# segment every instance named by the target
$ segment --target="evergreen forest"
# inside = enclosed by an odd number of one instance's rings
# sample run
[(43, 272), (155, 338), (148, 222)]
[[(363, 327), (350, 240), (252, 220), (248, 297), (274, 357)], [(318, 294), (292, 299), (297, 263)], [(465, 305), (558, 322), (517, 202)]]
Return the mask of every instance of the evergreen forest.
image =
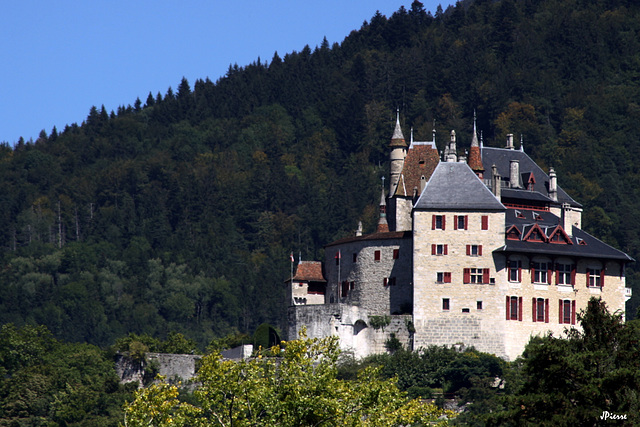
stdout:
[[(284, 329), (286, 308), (283, 285), (290, 272), (289, 253), (306, 260), (323, 260), (323, 245), (353, 233), (361, 220), (367, 233), (375, 228), (381, 177), (388, 175), (388, 147), (398, 110), (406, 137), (429, 140), (434, 127), (441, 148), (454, 128), (462, 150), (469, 144), (475, 110), (484, 145), (503, 147), (506, 133), (514, 133), (529, 155), (544, 168), (555, 167), (560, 185), (584, 206), (584, 229), (637, 259), (640, 255), (640, 78), (640, 4), (630, 0), (474, 0), (429, 13), (418, 0), (387, 17), (377, 13), (340, 43), (330, 45), (325, 38), (317, 45), (242, 66), (232, 65), (221, 79), (180, 80), (177, 86), (111, 111), (93, 106), (82, 123), (42, 132), (36, 140), (5, 142), (0, 148), (0, 324), (44, 325), (56, 340), (107, 347), (131, 332), (166, 339), (170, 333), (182, 334), (203, 349), (213, 340), (235, 333), (251, 333), (264, 322)], [(640, 273), (631, 265), (626, 278), (635, 295), (627, 305), (627, 318), (634, 318), (640, 301)]]

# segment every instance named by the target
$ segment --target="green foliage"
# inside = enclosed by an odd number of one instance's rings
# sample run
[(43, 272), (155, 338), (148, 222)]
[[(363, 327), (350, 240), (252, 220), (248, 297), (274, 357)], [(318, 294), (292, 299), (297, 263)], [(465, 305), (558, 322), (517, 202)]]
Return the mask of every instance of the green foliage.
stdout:
[(115, 425), (122, 416), (122, 406), (130, 394), (127, 388), (120, 385), (116, 375), (113, 362), (106, 353), (94, 346), (86, 344), (67, 344), (56, 341), (44, 327), (27, 326), (20, 328), (5, 324), (0, 332), (0, 425), (12, 426), (43, 425)]
[(280, 337), (275, 328), (268, 324), (263, 324), (258, 327), (254, 333), (253, 342), (254, 348), (256, 349), (260, 348), (264, 349), (268, 349), (280, 345)]
[(223, 360), (217, 352), (204, 357), (197, 376), (198, 386), (194, 392), (197, 399), (195, 404), (180, 403), (177, 388), (161, 383), (139, 392), (134, 400), (125, 410), (125, 426), (155, 425), (215, 425), (256, 426), (271, 425), (290, 426), (313, 425), (342, 426), (389, 426), (415, 424), (446, 424), (446, 420), (438, 420), (441, 415), (453, 416), (452, 412), (439, 410), (434, 405), (415, 400), (408, 400), (405, 394), (398, 390), (393, 381), (379, 378), (379, 369), (368, 368), (360, 372), (356, 380), (348, 381), (337, 379), (336, 363), (339, 356), (337, 340), (333, 338), (319, 340), (302, 338), (288, 342), (282, 355), (278, 347), (273, 347), (273, 357), (261, 357), (236, 362)]
[(391, 317), (387, 315), (379, 316), (374, 315), (369, 317), (369, 322), (371, 327), (372, 327), (376, 330), (380, 329), (384, 330), (385, 327), (389, 325), (391, 321)]
[(253, 338), (249, 335), (236, 332), (236, 333), (228, 335), (222, 338), (212, 340), (207, 349), (207, 353), (216, 352), (214, 351), (220, 352), (224, 350), (231, 349), (243, 345), (248, 344), (253, 342)]

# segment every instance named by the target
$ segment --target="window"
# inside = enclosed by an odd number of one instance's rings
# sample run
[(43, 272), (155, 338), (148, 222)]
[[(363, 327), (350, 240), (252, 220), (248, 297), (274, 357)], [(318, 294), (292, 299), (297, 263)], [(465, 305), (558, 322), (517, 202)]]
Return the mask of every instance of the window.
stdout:
[(450, 310), (450, 302), (449, 298), (443, 298), (442, 301), (442, 309), (443, 311), (447, 311)]
[(559, 302), (559, 324), (570, 324), (575, 325), (575, 317), (576, 312), (575, 301), (569, 300), (568, 299), (564, 300), (560, 299)]
[(506, 296), (506, 320), (515, 320), (522, 321), (522, 297), (512, 296)]
[(483, 269), (481, 268), (463, 268), (463, 282), (465, 283), (480, 284), (489, 283), (489, 275), (490, 273), (488, 268)]
[(477, 310), (482, 310), (483, 308), (483, 302), (481, 301), (477, 301)]
[(393, 249), (393, 259), (398, 259), (399, 257), (399, 249)]
[(549, 323), (549, 300), (542, 298), (532, 298), (532, 322), (542, 322)]
[(465, 216), (460, 215), (462, 216), (454, 216), (454, 230), (467, 230), (468, 226), (468, 215), (463, 215)]
[(448, 254), (448, 245), (444, 244), (432, 244), (432, 255), (439, 255), (439, 256)]
[(550, 273), (550, 263), (546, 262), (534, 262), (531, 264), (532, 282), (540, 284), (548, 284), (548, 280)]
[(381, 258), (381, 255), (380, 250), (375, 250), (374, 253), (374, 261), (379, 262)]
[(462, 313), (469, 313), (470, 311), (470, 309), (468, 308), (462, 308)]
[(556, 285), (574, 285), (575, 281), (575, 270), (571, 264), (556, 263)]
[(481, 229), (484, 230), (488, 230), (489, 226), (488, 225), (489, 221), (489, 217), (487, 215), (483, 215), (481, 218)]
[(469, 256), (482, 256), (482, 245), (466, 245), (466, 254)]
[(437, 283), (451, 283), (451, 273), (449, 272), (437, 272), (437, 280), (436, 278)]
[(587, 287), (600, 287), (604, 286), (604, 269), (587, 268)]
[(341, 286), (341, 297), (343, 297), (343, 298), (348, 296), (349, 288), (349, 282), (347, 281), (342, 281)]
[(508, 271), (508, 280), (511, 282), (521, 282), (521, 261), (517, 260), (509, 260), (507, 265)]
[(438, 229), (441, 230), (445, 230), (446, 225), (445, 216), (443, 215), (432, 215), (432, 229), (434, 230)]

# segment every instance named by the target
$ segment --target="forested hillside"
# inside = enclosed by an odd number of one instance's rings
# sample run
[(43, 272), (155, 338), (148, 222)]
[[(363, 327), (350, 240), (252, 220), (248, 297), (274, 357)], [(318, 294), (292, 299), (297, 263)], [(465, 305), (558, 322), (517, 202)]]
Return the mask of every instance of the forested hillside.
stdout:
[[(43, 324), (59, 339), (107, 345), (130, 332), (165, 338), (169, 331), (184, 333), (204, 347), (212, 339), (235, 331), (250, 332), (264, 322), (282, 326), (285, 313), (284, 280), (289, 276), (289, 252), (306, 260), (322, 258), (324, 244), (354, 231), (360, 219), (368, 232), (375, 226), (381, 177), (388, 174), (387, 147), (398, 108), (407, 138), (413, 126), (416, 139), (430, 138), (434, 121), (440, 148), (453, 128), (463, 149), (469, 144), (474, 109), (486, 145), (502, 146), (507, 132), (523, 138), (525, 149), (544, 168), (555, 167), (560, 185), (585, 207), (584, 226), (589, 232), (635, 257), (640, 258), (640, 6), (635, 1), (555, 0), (476, 0), (429, 15), (418, 1), (388, 17), (377, 14), (341, 42), (330, 47), (327, 42), (241, 67), (236, 65), (220, 80), (181, 81), (177, 87), (111, 112), (93, 106), (84, 123), (42, 133), (36, 141), (18, 141), (13, 148), (7, 143), (0, 150), (0, 248), (0, 323)], [(640, 300), (640, 277), (631, 267), (626, 276), (635, 293), (627, 308), (633, 318)]]

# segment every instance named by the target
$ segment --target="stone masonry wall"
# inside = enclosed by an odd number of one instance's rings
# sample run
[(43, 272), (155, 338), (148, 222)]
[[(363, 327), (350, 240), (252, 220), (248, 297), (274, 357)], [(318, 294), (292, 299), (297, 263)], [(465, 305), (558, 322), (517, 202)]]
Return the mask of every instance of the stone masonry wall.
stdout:
[[(355, 305), (365, 310), (371, 315), (381, 315), (410, 313), (413, 297), (411, 266), (412, 258), (412, 244), (410, 238), (398, 238), (394, 239), (360, 240), (332, 247), (326, 251), (325, 268), (326, 278), (328, 282), (326, 299), (327, 303), (338, 302)], [(354, 288), (350, 289), (346, 297), (342, 297), (340, 283), (345, 280), (354, 283)], [(339, 270), (335, 260), (335, 254), (339, 249), (342, 254)], [(375, 261), (375, 251), (380, 251), (380, 259)], [(398, 250), (398, 259), (393, 258), (394, 250)], [(354, 263), (354, 253), (356, 258)]]
[(409, 331), (408, 324), (411, 320), (411, 315), (399, 316), (389, 316), (389, 324), (381, 328), (375, 329), (371, 326), (371, 320), (366, 311), (358, 307), (344, 304), (329, 304), (322, 306), (299, 306), (289, 307), (289, 321), (288, 340), (295, 339), (302, 328), (306, 326), (308, 338), (322, 338), (330, 336), (338, 336), (341, 350), (354, 355), (357, 359), (376, 353), (382, 353), (386, 351), (385, 343), (389, 340), (392, 333), (400, 341), (405, 348), (412, 349), (412, 337)]

